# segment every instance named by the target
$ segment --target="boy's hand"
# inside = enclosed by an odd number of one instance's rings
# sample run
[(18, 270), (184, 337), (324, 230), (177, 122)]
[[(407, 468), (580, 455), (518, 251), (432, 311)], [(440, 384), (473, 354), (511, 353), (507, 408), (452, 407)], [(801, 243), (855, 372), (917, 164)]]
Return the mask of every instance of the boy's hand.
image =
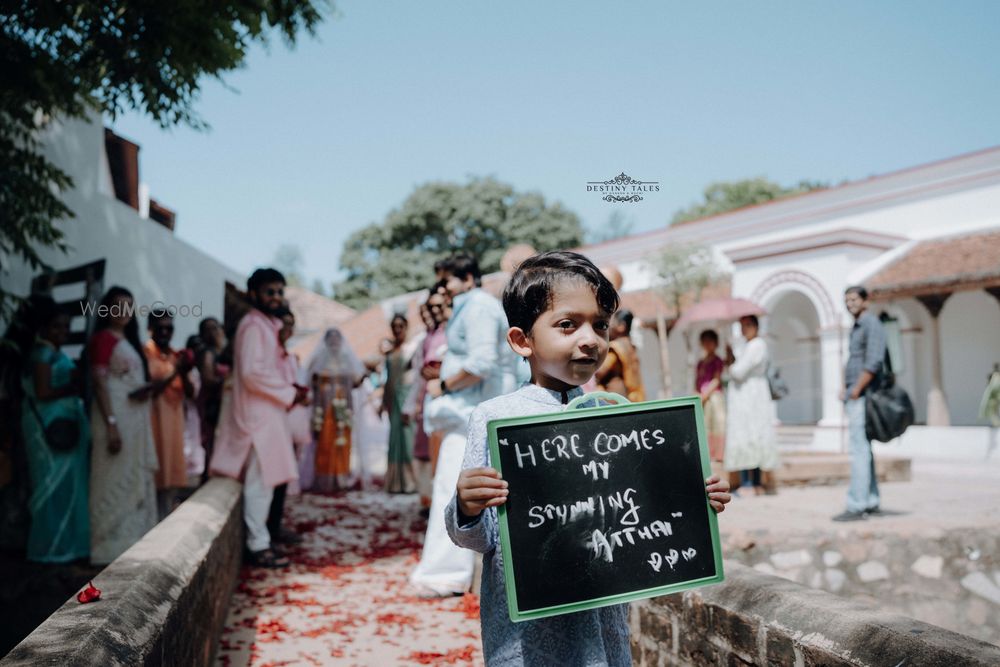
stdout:
[(462, 514), (468, 517), (478, 517), (485, 508), (498, 506), (505, 502), (508, 494), (508, 483), (500, 478), (500, 474), (495, 468), (469, 468), (462, 471), (458, 480), (456, 488), (457, 492), (458, 508)]
[(716, 475), (714, 475), (706, 479), (706, 491), (711, 507), (718, 513), (725, 511), (725, 505), (731, 501), (730, 486), (728, 481), (723, 479)]

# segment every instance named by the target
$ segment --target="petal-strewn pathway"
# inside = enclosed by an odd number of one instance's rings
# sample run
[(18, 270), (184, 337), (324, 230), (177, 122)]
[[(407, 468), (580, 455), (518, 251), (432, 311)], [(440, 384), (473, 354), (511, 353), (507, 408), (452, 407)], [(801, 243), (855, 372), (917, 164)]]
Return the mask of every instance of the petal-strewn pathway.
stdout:
[(418, 515), (414, 496), (390, 496), (377, 491), (325, 496), (308, 494), (289, 500), (285, 519), (305, 537), (304, 543), (289, 554), (293, 565), (285, 571), (244, 568), (220, 642), (216, 664), (229, 667), (295, 665), (481, 665), (482, 659), (477, 599), (474, 595), (434, 600), (419, 599), (407, 585), (407, 576), (417, 562), (425, 523)]

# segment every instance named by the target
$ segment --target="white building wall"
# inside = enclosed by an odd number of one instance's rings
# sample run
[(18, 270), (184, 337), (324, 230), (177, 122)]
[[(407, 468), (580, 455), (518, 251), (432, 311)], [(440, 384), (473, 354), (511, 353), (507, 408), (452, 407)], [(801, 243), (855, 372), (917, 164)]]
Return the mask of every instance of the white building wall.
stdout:
[(1000, 362), (1000, 303), (983, 290), (955, 293), (947, 300), (941, 313), (942, 359), (943, 383), (953, 425), (984, 425), (988, 422), (978, 419), (978, 410), (993, 364)]
[[(732, 295), (755, 299), (770, 311), (788, 294), (797, 292), (809, 298), (819, 318), (818, 347), (821, 360), (822, 425), (831, 426), (842, 423), (842, 408), (838, 399), (852, 320), (841, 304), (844, 288), (871, 275), (884, 262), (907, 249), (907, 244), (923, 239), (1000, 227), (1000, 150), (993, 149), (768, 205), (743, 210), (583, 249), (600, 264), (616, 264), (625, 277), (624, 291), (642, 290), (655, 284), (656, 278), (643, 258), (672, 242), (710, 244), (719, 255), (755, 246), (854, 230), (885, 237), (853, 240), (846, 233), (846, 243), (810, 249), (807, 242), (794, 252), (757, 259), (743, 259), (732, 266)], [(954, 425), (980, 424), (975, 414), (987, 372), (1000, 357), (1000, 306), (985, 292), (953, 294), (941, 316), (944, 380)], [(929, 315), (913, 298), (873, 306), (879, 312), (884, 309), (901, 319), (904, 366), (897, 378), (914, 399), (918, 422), (926, 421), (926, 403), (930, 382)], [(697, 342), (692, 338), (690, 348), (683, 333), (673, 333), (669, 344), (674, 395), (688, 393), (691, 376), (690, 366), (697, 357)], [(811, 407), (785, 408), (793, 419), (804, 420)], [(787, 325), (781, 333), (787, 339), (809, 318), (807, 313), (799, 323)], [(798, 368), (796, 381), (807, 381), (810, 370)], [(769, 321), (764, 317), (763, 328), (766, 333)]]
[[(137, 211), (114, 198), (104, 147), (104, 131), (100, 122), (70, 121), (53, 127), (44, 147), (50, 158), (73, 177), (76, 186), (64, 198), (77, 217), (58, 223), (70, 248), (68, 255), (46, 248), (40, 252), (43, 259), (56, 269), (68, 268), (101, 259), (106, 259), (104, 286), (121, 285), (133, 292), (137, 305), (150, 305), (157, 301), (170, 305), (196, 307), (189, 317), (176, 317), (174, 345), (182, 347), (188, 335), (196, 332), (199, 319), (206, 316), (223, 317), (225, 280), (243, 287), (246, 277), (178, 238), (169, 230), (152, 220), (140, 218)], [(32, 278), (38, 274), (19, 261), (5, 257), (4, 264), (10, 267), (0, 278), (5, 289), (19, 295), (28, 295)], [(56, 298), (76, 298), (84, 295), (56, 292)], [(145, 322), (140, 320), (140, 329), (145, 337)]]

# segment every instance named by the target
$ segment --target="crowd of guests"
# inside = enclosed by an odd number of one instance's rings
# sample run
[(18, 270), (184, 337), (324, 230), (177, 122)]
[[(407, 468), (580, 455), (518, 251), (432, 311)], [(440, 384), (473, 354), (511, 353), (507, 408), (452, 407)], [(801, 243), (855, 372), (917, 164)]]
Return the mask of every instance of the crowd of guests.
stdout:
[[(57, 563), (88, 559), (98, 566), (112, 562), (172, 510), (203, 474), (222, 397), (222, 384), (229, 367), (221, 360), (226, 341), (219, 320), (206, 318), (182, 350), (172, 347), (174, 322), (167, 310), (151, 310), (145, 323), (147, 337), (143, 343), (133, 297), (127, 289), (115, 286), (103, 296), (81, 358), (74, 361), (62, 349), (69, 339), (71, 315), (50, 297), (38, 294), (26, 300), (5, 334), (3, 393), (8, 430), (4, 449), (9, 467), (9, 487), (23, 489), (27, 517), (26, 554), (31, 561)], [(7, 493), (5, 515), (18, 515)], [(5, 534), (5, 547), (19, 541)]]

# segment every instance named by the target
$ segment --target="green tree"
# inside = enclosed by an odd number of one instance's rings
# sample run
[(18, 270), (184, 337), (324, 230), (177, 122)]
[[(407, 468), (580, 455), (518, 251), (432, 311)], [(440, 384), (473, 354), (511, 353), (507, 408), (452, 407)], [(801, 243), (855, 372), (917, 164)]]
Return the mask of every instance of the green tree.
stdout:
[[(661, 251), (650, 258), (649, 263), (656, 276), (656, 289), (673, 310), (674, 317), (679, 318), (688, 302), (698, 302), (705, 288), (728, 277), (718, 264), (711, 248), (700, 244), (670, 244)], [(660, 350), (663, 394), (667, 396), (671, 395), (671, 377), (667, 341), (668, 331), (664, 314), (660, 313), (658, 319), (657, 326), (660, 339)]]
[(347, 239), (340, 258), (340, 268), (346, 272), (346, 279), (335, 285), (333, 298), (352, 307), (364, 307), (377, 300), (426, 287), (433, 277), (432, 266), (435, 261), (458, 252), (466, 252), (476, 256), (484, 273), (498, 270), (503, 253), (512, 245), (525, 242), (540, 251), (579, 246), (583, 238), (583, 228), (577, 216), (557, 203), (549, 204), (538, 192), (518, 193), (511, 186), (491, 178), (472, 178), (468, 183), (434, 182), (420, 186), (396, 209), (392, 210), (381, 224), (372, 224), (354, 233)]
[(785, 187), (761, 177), (730, 182), (714, 182), (704, 189), (704, 201), (693, 204), (687, 208), (678, 210), (671, 219), (671, 225), (698, 219), (790, 196), (828, 187), (825, 183), (803, 180), (793, 186)]
[[(59, 195), (73, 185), (72, 178), (39, 153), (41, 135), (52, 120), (101, 113), (114, 117), (128, 110), (142, 111), (163, 127), (185, 124), (198, 128), (207, 127), (193, 109), (205, 77), (217, 78), (241, 66), (252, 43), (267, 41), (269, 33), (277, 30), (290, 45), (303, 30), (312, 34), (329, 5), (327, 0), (232, 0), (222, 3), (182, 0), (168, 2), (56, 0), (5, 0), (0, 7), (0, 150), (0, 254), (20, 258), (34, 269), (47, 269), (37, 251), (42, 245), (67, 250), (62, 233), (53, 222), (74, 216)], [(0, 289), (0, 308), (9, 306), (10, 296)]]
[(698, 244), (669, 244), (665, 249), (652, 257), (650, 263), (657, 277), (656, 288), (673, 310), (675, 317), (680, 317), (684, 307), (689, 299), (697, 302), (706, 288), (728, 276), (718, 264), (710, 247)]

